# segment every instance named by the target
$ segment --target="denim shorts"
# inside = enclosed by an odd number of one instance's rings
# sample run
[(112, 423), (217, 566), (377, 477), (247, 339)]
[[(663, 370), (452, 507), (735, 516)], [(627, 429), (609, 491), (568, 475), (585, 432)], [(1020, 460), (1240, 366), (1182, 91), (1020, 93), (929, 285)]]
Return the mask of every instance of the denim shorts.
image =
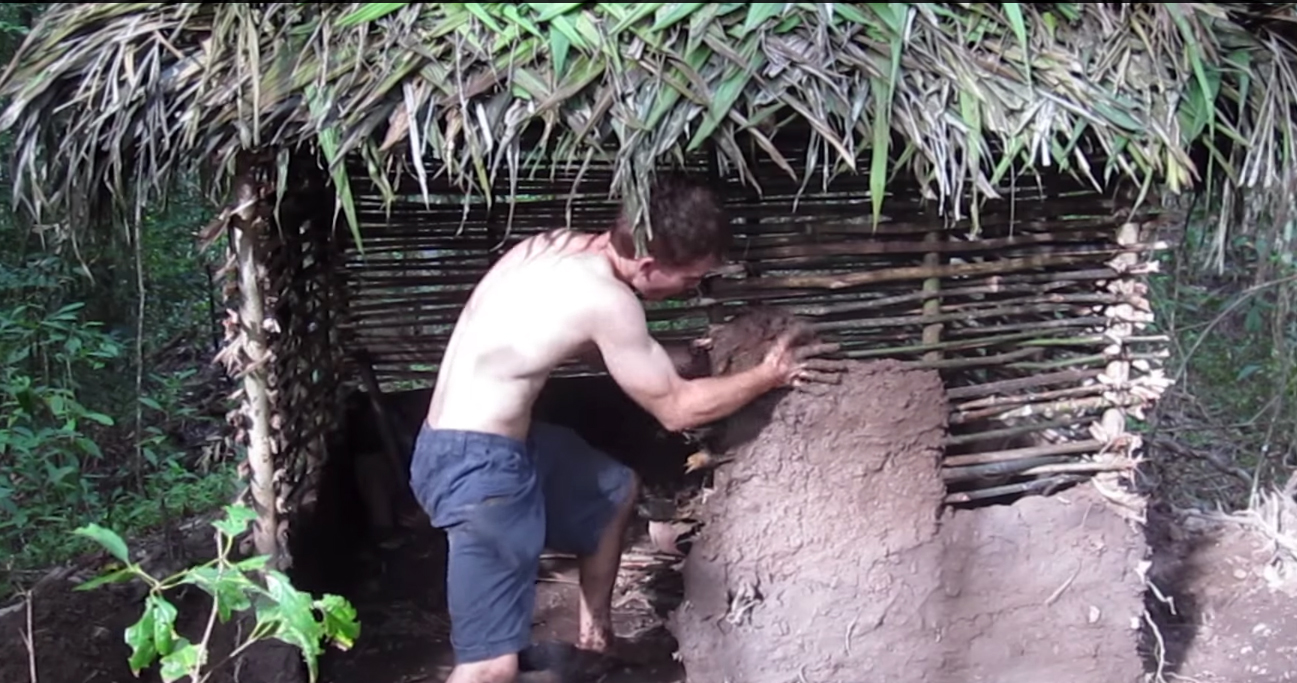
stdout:
[(458, 663), (482, 661), (521, 651), (529, 645), (540, 554), (544, 548), (585, 556), (594, 552), (607, 525), (630, 494), (635, 476), (630, 469), (588, 444), (571, 429), (534, 421), (526, 443), (505, 436), (469, 431), (421, 429), (411, 462), (411, 487), (434, 525), (445, 530), (448, 538), (447, 597), (451, 623), (451, 640)]

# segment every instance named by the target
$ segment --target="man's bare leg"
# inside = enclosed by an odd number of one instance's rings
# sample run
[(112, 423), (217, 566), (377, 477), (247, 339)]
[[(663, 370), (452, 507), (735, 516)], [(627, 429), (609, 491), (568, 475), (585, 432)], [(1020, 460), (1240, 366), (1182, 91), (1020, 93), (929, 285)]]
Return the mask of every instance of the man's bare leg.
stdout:
[(598, 546), (594, 554), (581, 558), (579, 564), (581, 597), (579, 611), (579, 635), (577, 644), (579, 648), (609, 654), (614, 642), (611, 614), (611, 596), (619, 568), (625, 532), (634, 511), (640, 488), (640, 478), (632, 474), (629, 494), (601, 535)]
[(513, 683), (517, 677), (518, 669), (518, 659), (516, 653), (489, 660), (460, 664), (454, 667), (445, 683)]

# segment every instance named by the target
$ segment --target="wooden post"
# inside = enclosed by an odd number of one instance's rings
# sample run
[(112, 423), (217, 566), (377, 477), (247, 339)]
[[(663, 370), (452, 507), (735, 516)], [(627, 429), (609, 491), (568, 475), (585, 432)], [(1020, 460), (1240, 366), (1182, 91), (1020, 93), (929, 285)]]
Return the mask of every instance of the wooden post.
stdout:
[(257, 515), (252, 535), (256, 553), (271, 556), (271, 566), (282, 568), (285, 563), (278, 541), (279, 524), (274, 481), (274, 452), (271, 441), (271, 409), (268, 382), (269, 349), (266, 341), (264, 299), (261, 284), (262, 257), (259, 247), (259, 239), (265, 227), (265, 220), (259, 216), (257, 210), (260, 200), (258, 165), (250, 153), (242, 153), (236, 161), (235, 194), (235, 210), (231, 218), (232, 240), (241, 296), (239, 319), (243, 356), (244, 413), (248, 422), (247, 458), (251, 499)]
[[(931, 277), (924, 281), (922, 289), (924, 295), (923, 314), (925, 318), (939, 315), (941, 311), (941, 299), (937, 295), (940, 290), (941, 281), (940, 277)], [(927, 325), (923, 330), (921, 343), (925, 346), (939, 344), (944, 326), (939, 322)], [(924, 255), (924, 267), (933, 270), (940, 266), (941, 254), (935, 250)], [(936, 244), (941, 240), (942, 236), (940, 229), (926, 233), (924, 240), (925, 244)], [(940, 349), (927, 352), (923, 355), (923, 361), (936, 361), (942, 359), (942, 353)]]

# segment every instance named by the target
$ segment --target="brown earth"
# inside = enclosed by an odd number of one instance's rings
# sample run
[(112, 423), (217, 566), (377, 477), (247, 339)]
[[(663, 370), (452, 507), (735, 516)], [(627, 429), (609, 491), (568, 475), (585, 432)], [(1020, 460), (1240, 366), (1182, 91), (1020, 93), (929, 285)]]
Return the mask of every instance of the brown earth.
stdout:
[[(1149, 533), (1154, 549), (1148, 575), (1157, 592), (1150, 591), (1148, 603), (1155, 628), (1145, 628), (1142, 646), (1155, 671), (1160, 669), (1166, 679), (1212, 683), (1274, 683), (1297, 680), (1297, 535), (1297, 501), (1277, 496), (1255, 511), (1228, 517), (1159, 509), (1150, 514)], [(1247, 523), (1265, 519), (1284, 536)]]

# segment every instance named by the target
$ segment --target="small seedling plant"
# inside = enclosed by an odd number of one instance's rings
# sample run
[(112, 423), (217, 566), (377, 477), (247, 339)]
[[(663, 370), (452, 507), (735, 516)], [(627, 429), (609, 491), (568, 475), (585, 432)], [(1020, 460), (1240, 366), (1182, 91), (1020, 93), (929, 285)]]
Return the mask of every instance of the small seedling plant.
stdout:
[[(128, 546), (117, 533), (93, 523), (79, 528), (74, 532), (96, 542), (123, 564), (120, 568), (80, 584), (75, 590), (89, 590), (108, 584), (140, 579), (150, 587), (141, 618), (125, 630), (125, 640), (132, 650), (128, 664), (135, 675), (160, 660), (160, 677), (167, 683), (186, 679), (189, 683), (204, 683), (221, 664), (230, 661), (258, 641), (274, 638), (300, 649), (312, 683), (318, 679), (318, 660), (325, 642), (346, 651), (360, 634), (354, 607), (342, 597), (328, 593), (317, 599), (294, 588), (288, 578), (279, 571), (266, 568), (268, 557), (258, 556), (231, 562), (230, 553), (235, 538), (244, 532), (256, 513), (244, 505), (229, 505), (224, 508), (225, 518), (214, 521), (218, 554), (215, 559), (159, 580), (130, 559)], [(178, 634), (175, 628), (178, 610), (165, 596), (167, 591), (185, 584), (197, 586), (214, 600), (200, 641), (195, 643)], [(217, 620), (226, 623), (234, 614), (254, 609), (256, 625), (227, 657), (209, 667), (209, 644)], [(259, 572), (262, 582), (253, 580)]]

